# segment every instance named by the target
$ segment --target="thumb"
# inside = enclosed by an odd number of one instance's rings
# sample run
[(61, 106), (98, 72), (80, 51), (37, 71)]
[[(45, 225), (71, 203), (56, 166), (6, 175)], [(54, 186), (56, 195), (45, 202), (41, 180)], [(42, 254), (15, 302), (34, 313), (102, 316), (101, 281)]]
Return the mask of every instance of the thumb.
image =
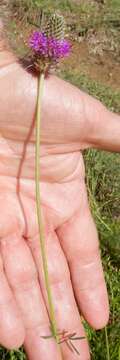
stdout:
[(12, 55), (12, 51), (9, 48), (8, 42), (7, 41), (6, 34), (3, 23), (2, 19), (0, 17), (0, 68), (4, 66), (6, 66), (14, 62), (15, 60), (16, 62), (16, 59), (14, 55), (13, 53)]

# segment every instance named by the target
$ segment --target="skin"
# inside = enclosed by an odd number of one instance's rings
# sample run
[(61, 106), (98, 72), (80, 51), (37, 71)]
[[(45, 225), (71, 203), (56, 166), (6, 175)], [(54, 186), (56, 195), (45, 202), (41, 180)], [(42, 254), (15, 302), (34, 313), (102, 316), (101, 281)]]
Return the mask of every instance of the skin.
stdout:
[[(50, 76), (45, 82), (42, 104), (41, 147), (41, 156), (40, 160), (41, 170), (41, 195), (42, 211), (45, 234), (49, 273), (55, 307), (57, 323), (60, 330), (66, 329), (70, 332), (76, 332), (78, 336), (85, 336), (80, 316), (80, 312), (93, 328), (100, 329), (108, 322), (109, 314), (108, 299), (101, 262), (97, 231), (89, 207), (85, 182), (85, 170), (81, 150), (91, 147), (111, 151), (120, 152), (120, 117), (109, 111), (98, 101), (66, 82), (54, 76)], [(26, 71), (19, 65), (13, 55), (4, 49), (4, 45), (1, 39), (0, 66), (0, 214), (0, 304), (1, 308), (0, 315), (0, 343), (7, 348), (11, 349), (16, 348), (23, 344), (28, 356), (29, 360), (43, 359), (50, 360), (55, 359), (60, 360), (60, 355), (53, 339), (45, 340), (40, 336), (50, 334), (49, 326), (48, 307), (41, 261), (35, 203), (34, 160), (35, 146), (35, 132), (34, 125), (37, 90), (37, 78)], [(89, 348), (86, 339), (76, 342), (77, 348), (80, 352), (80, 359), (85, 360), (90, 359)], [(78, 356), (70, 351), (64, 344), (62, 350), (64, 359), (77, 360)]]

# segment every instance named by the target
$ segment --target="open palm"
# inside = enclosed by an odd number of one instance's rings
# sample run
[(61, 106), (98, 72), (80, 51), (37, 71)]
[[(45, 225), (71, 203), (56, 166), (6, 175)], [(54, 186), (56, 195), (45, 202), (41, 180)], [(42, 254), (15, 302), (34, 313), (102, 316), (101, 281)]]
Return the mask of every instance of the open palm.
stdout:
[[(74, 332), (79, 336), (84, 336), (84, 332), (80, 317), (80, 311), (86, 320), (95, 328), (102, 328), (108, 320), (108, 302), (106, 288), (104, 280), (100, 256), (97, 232), (89, 208), (85, 185), (85, 175), (83, 159), (80, 150), (90, 147), (102, 148), (119, 152), (120, 124), (119, 117), (107, 111), (102, 104), (69, 84), (51, 75), (45, 82), (42, 110), (41, 141), (41, 156), (40, 160), (41, 178), (41, 199), (45, 232), (47, 256), (52, 292), (54, 300), (58, 329), (65, 329), (69, 332)], [(0, 343), (9, 348), (17, 347), (23, 343), (30, 360), (43, 359), (50, 360), (59, 358), (56, 345), (53, 339), (45, 340), (40, 336), (50, 334), (47, 299), (43, 274), (36, 215), (34, 170), (35, 156), (35, 110), (37, 90), (37, 79), (32, 76), (22, 69), (18, 64), (8, 60), (9, 55), (5, 54), (3, 61), (7, 65), (1, 67), (0, 74), (1, 79), (0, 96), (1, 101), (0, 108), (0, 208), (1, 217), (0, 222), (1, 271), (0, 284), (0, 302), (2, 306), (1, 316)], [(86, 340), (80, 340), (76, 345), (82, 360), (89, 360), (89, 352)], [(77, 359), (78, 355), (70, 351), (65, 344), (62, 346), (64, 358), (70, 360)]]

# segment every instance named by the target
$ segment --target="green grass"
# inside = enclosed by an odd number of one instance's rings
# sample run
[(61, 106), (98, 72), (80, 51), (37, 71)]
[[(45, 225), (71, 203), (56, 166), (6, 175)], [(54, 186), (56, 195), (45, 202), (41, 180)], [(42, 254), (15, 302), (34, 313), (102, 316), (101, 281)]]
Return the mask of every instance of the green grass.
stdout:
[[(120, 154), (112, 154), (107, 152), (94, 150), (87, 150), (84, 154), (86, 169), (86, 180), (91, 208), (94, 217), (98, 228), (100, 240), (103, 265), (109, 294), (110, 304), (110, 320), (107, 329), (110, 357), (110, 360), (120, 360), (120, 269), (120, 180)], [(80, 4), (66, 0), (62, 1), (40, 0), (42, 1), (34, 0), (11, 0), (10, 4), (15, 13), (17, 9), (17, 17), (12, 18), (11, 26), (9, 24), (9, 35), (15, 32), (14, 37), (14, 45), (16, 37), (19, 38), (20, 30), (20, 19), (24, 14), (24, 20), (26, 23), (26, 30), (28, 25), (26, 21), (26, 14), (28, 14), (28, 3), (36, 13), (36, 5), (38, 10), (40, 6), (59, 9), (67, 15), (68, 19), (68, 23), (72, 25), (74, 19), (74, 31), (71, 25), (71, 31), (77, 33), (80, 28), (86, 29), (94, 27), (95, 31), (101, 31), (105, 30), (109, 38), (113, 32), (113, 38), (118, 44), (119, 36), (119, 24), (120, 4), (119, 0), (106, 0), (105, 5), (98, 8), (97, 1), (81, 1)], [(103, 84), (88, 77), (86, 73), (81, 72), (76, 68), (72, 70), (65, 65), (60, 74), (60, 76), (76, 85), (102, 101), (108, 108), (120, 114), (120, 91), (114, 90), (110, 87)], [(96, 332), (85, 323), (87, 333), (91, 348), (92, 360), (108, 360), (106, 342), (105, 329)], [(13, 352), (6, 351), (0, 347), (0, 360), (25, 360), (25, 356), (23, 351)], [(20, 44), (19, 49), (20, 54), (24, 54), (24, 46)], [(19, 19), (19, 28), (18, 25), (18, 17)], [(118, 75), (120, 76), (120, 71)]]
[(8, 351), (2, 348), (0, 348), (0, 360), (26, 360), (26, 357), (23, 351), (24, 350), (12, 351)]

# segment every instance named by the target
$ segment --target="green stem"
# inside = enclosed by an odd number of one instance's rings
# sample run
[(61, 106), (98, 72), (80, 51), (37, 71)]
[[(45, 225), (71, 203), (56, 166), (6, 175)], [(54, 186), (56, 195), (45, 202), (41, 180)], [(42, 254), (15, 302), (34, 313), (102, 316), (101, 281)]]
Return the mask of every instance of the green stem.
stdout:
[(43, 225), (41, 208), (40, 195), (40, 149), (41, 121), (41, 103), (43, 91), (44, 81), (44, 73), (41, 73), (39, 77), (38, 86), (37, 108), (36, 115), (36, 145), (35, 166), (35, 172), (36, 192), (36, 198), (37, 212), (38, 224), (39, 232), (40, 246), (43, 264), (43, 266), (45, 281), (46, 289), (48, 298), (49, 312), (50, 317), (52, 334), (53, 334), (54, 338), (55, 338), (61, 352), (61, 348), (59, 344), (59, 338), (55, 316), (55, 312), (53, 303), (51, 290), (49, 278), (48, 267), (46, 252), (45, 246), (45, 242), (44, 229)]
[(105, 336), (106, 342), (107, 356), (107, 360), (110, 360), (110, 356), (109, 345), (108, 336), (107, 329), (107, 325), (105, 328)]

